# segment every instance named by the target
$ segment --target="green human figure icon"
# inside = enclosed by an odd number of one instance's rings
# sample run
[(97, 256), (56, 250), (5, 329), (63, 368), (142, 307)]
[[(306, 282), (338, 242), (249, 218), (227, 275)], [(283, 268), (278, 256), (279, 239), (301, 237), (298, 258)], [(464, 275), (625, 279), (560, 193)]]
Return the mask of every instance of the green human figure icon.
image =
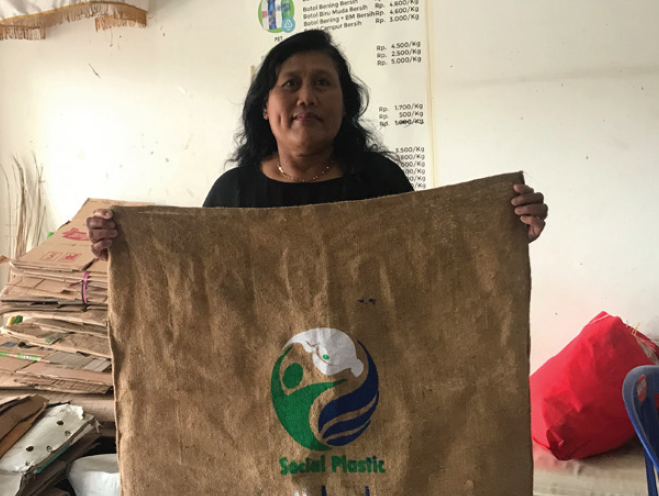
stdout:
[(298, 363), (292, 363), (286, 369), (282, 378), (280, 379), (281, 366), (284, 359), (291, 351), (291, 345), (278, 359), (271, 375), (271, 391), (273, 404), (278, 417), (282, 425), (292, 438), (301, 445), (311, 450), (322, 451), (332, 449), (317, 440), (310, 425), (310, 411), (317, 398), (324, 392), (345, 381), (341, 380), (311, 384), (288, 394), (283, 390), (282, 383), (286, 388), (291, 389), (299, 385), (302, 380), (304, 372), (303, 367)]

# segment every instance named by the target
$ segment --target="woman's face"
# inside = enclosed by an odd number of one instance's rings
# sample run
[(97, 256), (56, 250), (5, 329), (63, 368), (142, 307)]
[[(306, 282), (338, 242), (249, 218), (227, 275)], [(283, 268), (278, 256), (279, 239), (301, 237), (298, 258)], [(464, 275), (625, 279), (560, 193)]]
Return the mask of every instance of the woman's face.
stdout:
[(343, 96), (338, 73), (332, 60), (322, 52), (310, 51), (297, 53), (286, 60), (280, 67), (275, 84), (271, 90), (264, 110), (264, 118), (268, 120), (278, 145), (279, 152), (300, 155), (309, 155), (320, 152), (333, 146), (333, 142), (340, 128), (344, 113)]

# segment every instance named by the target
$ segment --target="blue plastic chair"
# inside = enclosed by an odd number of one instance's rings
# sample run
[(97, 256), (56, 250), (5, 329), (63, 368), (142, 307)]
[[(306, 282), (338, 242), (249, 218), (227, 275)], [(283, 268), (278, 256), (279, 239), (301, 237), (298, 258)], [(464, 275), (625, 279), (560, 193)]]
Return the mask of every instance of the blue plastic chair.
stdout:
[(659, 469), (659, 459), (657, 455), (659, 451), (659, 415), (656, 408), (655, 395), (659, 393), (659, 366), (641, 366), (635, 368), (628, 373), (623, 384), (623, 399), (631, 422), (644, 448), (645, 454), (646, 472), (649, 496), (658, 496), (655, 475), (655, 471)]

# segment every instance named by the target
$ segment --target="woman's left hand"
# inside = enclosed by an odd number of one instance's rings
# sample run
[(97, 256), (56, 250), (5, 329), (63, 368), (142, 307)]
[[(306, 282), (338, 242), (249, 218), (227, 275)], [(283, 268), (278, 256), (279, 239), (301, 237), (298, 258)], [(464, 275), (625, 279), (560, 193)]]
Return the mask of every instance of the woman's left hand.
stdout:
[(529, 242), (532, 242), (539, 237), (545, 226), (545, 221), (548, 214), (548, 207), (544, 202), (544, 195), (539, 192), (535, 192), (533, 188), (522, 184), (515, 184), (514, 189), (517, 194), (512, 200), (515, 213), (519, 216), (521, 221), (527, 225), (527, 229)]

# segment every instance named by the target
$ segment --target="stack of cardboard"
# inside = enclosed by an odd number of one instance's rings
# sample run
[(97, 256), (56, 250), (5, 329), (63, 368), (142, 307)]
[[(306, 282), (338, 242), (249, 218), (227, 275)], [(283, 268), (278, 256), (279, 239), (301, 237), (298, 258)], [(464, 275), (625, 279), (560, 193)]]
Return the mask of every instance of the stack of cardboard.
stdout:
[(70, 393), (107, 393), (112, 386), (111, 355), (106, 325), (107, 305), (107, 263), (96, 259), (91, 252), (85, 221), (95, 209), (109, 208), (112, 202), (100, 200), (88, 200), (70, 222), (61, 227), (43, 243), (19, 259), (12, 261), (13, 276), (0, 294), (0, 316), (3, 324), (0, 330), (0, 389), (19, 389), (30, 388)]
[(63, 480), (70, 464), (90, 449), (98, 439), (98, 429), (93, 417), (79, 407), (68, 404), (60, 404), (48, 405), (48, 400), (38, 395), (30, 395), (12, 398), (0, 404), (0, 493), (4, 496), (34, 496), (46, 494), (57, 490), (54, 486)]
[(100, 433), (106, 436), (114, 436), (114, 406), (112, 388), (111, 353), (107, 328), (107, 263), (96, 259), (91, 252), (85, 222), (95, 209), (107, 209), (122, 202), (102, 200), (88, 200), (70, 222), (61, 227), (43, 243), (19, 259), (11, 261), (12, 277), (0, 294), (0, 495), (25, 496), (69, 494), (55, 489), (54, 485), (63, 479), (70, 464), (89, 450), (99, 437), (98, 422), (103, 422)]

